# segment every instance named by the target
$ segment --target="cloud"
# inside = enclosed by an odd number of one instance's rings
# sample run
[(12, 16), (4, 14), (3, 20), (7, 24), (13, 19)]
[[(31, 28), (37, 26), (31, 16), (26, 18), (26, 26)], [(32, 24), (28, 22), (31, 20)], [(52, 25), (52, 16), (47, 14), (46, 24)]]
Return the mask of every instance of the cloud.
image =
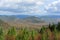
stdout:
[[(1, 14), (4, 14), (4, 15), (6, 14), (7, 16), (8, 14), (10, 15), (10, 14), (16, 14), (17, 15), (17, 14), (29, 14), (29, 15), (51, 15), (49, 13), (53, 13), (56, 14), (56, 13), (60, 13), (60, 0), (57, 0), (57, 1), (56, 0), (0, 0), (0, 16)], [(48, 5), (47, 5), (48, 4)], [(46, 5), (47, 5), (47, 6)], [(45, 6), (46, 6), (46, 7)], [(45, 8), (44, 8), (45, 7)]]
[(45, 7), (48, 13), (55, 13), (53, 14), (58, 13), (60, 14), (60, 0), (57, 1), (55, 1), (50, 4), (47, 4), (49, 5)]
[[(15, 14), (21, 14), (21, 13), (24, 14), (25, 13), (25, 14), (35, 14), (36, 13), (37, 14), (37, 13), (41, 13), (41, 9), (40, 9), (40, 6), (42, 6), (44, 4), (44, 2), (40, 0), (0, 0), (0, 11), (2, 11), (1, 14), (2, 12), (7, 12), (5, 14), (9, 14), (9, 11), (11, 14), (14, 14), (15, 13)], [(12, 13), (11, 12), (12, 12)], [(4, 13), (3, 14), (4, 14)]]

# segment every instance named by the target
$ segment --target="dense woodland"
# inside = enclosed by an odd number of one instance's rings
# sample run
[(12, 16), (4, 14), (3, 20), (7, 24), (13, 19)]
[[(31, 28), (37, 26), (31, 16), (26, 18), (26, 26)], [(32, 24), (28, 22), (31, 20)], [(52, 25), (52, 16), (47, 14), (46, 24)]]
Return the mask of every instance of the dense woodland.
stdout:
[(54, 24), (49, 24), (49, 26), (48, 27), (42, 26), (42, 28), (40, 29), (33, 29), (31, 30), (27, 28), (21, 28), (18, 30), (17, 31), (15, 27), (12, 27), (6, 30), (3, 29), (3, 27), (0, 27), (0, 40), (60, 40), (60, 22), (57, 23), (59, 24), (56, 24), (52, 23)]

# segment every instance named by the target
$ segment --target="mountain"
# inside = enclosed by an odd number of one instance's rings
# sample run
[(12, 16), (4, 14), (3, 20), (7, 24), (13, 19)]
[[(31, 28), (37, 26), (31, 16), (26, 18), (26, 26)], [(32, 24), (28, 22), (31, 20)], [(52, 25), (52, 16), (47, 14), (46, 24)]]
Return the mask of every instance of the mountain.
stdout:
[(42, 23), (46, 21), (42, 20), (38, 17), (32, 16), (30, 16), (23, 19), (29, 22), (36, 23)]
[(34, 16), (22, 15), (14, 15), (8, 16), (2, 15), (4, 16), (0, 16), (0, 19), (6, 22), (8, 21), (9, 22), (14, 22), (18, 21), (23, 22), (29, 22), (34, 23), (45, 22), (39, 18)]
[(29, 15), (12, 15), (15, 16), (18, 18), (23, 19), (31, 16)]
[(49, 15), (51, 16), (47, 15), (45, 16), (41, 16), (39, 17), (43, 20), (45, 20), (45, 22), (52, 23), (56, 23), (60, 22), (60, 16), (58, 15)]
[(15, 22), (16, 21), (20, 21), (20, 22), (24, 21), (28, 22), (26, 21), (30, 22), (29, 21), (33, 23), (46, 22), (51, 22), (56, 21), (54, 22), (59, 21), (60, 21), (60, 16), (56, 15), (52, 15), (48, 16), (50, 15), (43, 16), (39, 16), (35, 17), (37, 16), (24, 15), (9, 15), (11, 16), (5, 15), (0, 15), (0, 19), (4, 21)]
[(11, 25), (15, 26), (28, 25), (46, 25), (50, 23), (55, 23), (60, 22), (60, 16), (54, 15), (46, 16), (48, 15), (44, 16), (37, 16), (25, 15), (0, 15), (0, 19), (5, 22)]

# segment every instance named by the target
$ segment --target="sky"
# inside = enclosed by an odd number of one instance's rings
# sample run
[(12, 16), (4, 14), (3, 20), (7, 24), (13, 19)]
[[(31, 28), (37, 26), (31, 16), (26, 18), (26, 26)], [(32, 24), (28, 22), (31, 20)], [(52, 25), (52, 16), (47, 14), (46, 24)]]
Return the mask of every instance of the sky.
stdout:
[(25, 15), (60, 15), (60, 0), (0, 0), (0, 15), (22, 15), (20, 14)]

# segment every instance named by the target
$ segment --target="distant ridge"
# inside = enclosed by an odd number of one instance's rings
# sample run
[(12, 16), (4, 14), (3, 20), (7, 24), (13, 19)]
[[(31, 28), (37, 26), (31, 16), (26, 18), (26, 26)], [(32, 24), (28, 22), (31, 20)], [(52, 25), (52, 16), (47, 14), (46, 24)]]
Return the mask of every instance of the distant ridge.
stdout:
[(42, 16), (37, 16), (25, 15), (0, 15), (0, 19), (3, 21), (12, 25), (14, 24), (14, 25), (27, 24), (39, 24), (39, 25), (43, 23), (43, 24), (54, 23), (60, 22), (60, 16), (54, 15), (52, 15), (48, 16), (50, 15)]

